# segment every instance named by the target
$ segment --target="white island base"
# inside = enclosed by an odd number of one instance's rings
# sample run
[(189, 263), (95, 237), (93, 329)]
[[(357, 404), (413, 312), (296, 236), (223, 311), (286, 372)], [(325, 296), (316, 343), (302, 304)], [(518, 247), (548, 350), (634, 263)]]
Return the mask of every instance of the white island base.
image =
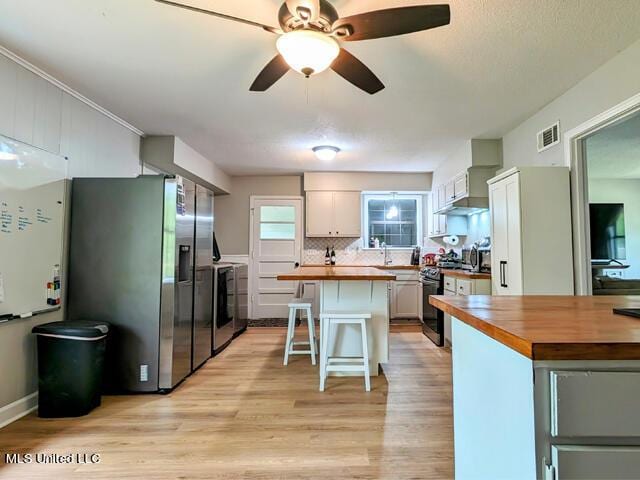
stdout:
[[(388, 362), (389, 352), (388, 340), (389, 334), (388, 281), (362, 280), (330, 281), (321, 281), (320, 307), (321, 313), (371, 313), (371, 319), (367, 321), (367, 328), (370, 372), (372, 376), (377, 376), (379, 372), (379, 364)], [(353, 325), (335, 325), (330, 335), (329, 355), (343, 357), (362, 357), (362, 345), (360, 327)], [(343, 373), (331, 372), (330, 375), (363, 375), (358, 372)]]

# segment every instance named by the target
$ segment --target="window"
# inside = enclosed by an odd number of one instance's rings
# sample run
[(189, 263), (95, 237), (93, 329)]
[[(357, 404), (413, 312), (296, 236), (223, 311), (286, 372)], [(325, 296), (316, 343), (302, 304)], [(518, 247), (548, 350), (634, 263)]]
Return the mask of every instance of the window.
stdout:
[(399, 248), (411, 248), (419, 244), (422, 237), (422, 204), (423, 200), (421, 195), (393, 194), (376, 194), (374, 195), (365, 195), (363, 204), (364, 212), (364, 240), (366, 248), (372, 248), (377, 238), (380, 244), (385, 243), (388, 247)]
[(288, 240), (295, 239), (295, 207), (291, 206), (262, 206), (260, 209), (260, 240)]

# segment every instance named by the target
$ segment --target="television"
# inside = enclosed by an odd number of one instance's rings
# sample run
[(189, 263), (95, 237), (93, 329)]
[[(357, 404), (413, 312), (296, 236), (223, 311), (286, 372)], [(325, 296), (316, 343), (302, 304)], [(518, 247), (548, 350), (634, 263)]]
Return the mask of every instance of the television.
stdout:
[(589, 205), (590, 223), (591, 255), (592, 261), (615, 260), (626, 260), (626, 246), (624, 212), (624, 204), (620, 203), (593, 203)]

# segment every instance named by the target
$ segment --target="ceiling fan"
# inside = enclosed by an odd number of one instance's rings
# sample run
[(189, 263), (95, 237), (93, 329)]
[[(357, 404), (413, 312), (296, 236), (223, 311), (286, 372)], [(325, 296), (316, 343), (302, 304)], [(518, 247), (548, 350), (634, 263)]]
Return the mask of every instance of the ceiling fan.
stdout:
[(330, 68), (352, 84), (370, 94), (375, 94), (386, 87), (369, 68), (339, 44), (343, 41), (367, 40), (406, 34), (443, 26), (450, 23), (450, 9), (448, 4), (400, 7), (369, 12), (341, 18), (335, 8), (326, 0), (285, 0), (278, 12), (279, 28), (201, 8), (168, 0), (155, 0), (157, 2), (254, 26), (279, 36), (276, 43), (278, 53), (263, 69), (250, 87), (251, 91), (266, 91), (288, 71), (292, 69), (308, 77)]

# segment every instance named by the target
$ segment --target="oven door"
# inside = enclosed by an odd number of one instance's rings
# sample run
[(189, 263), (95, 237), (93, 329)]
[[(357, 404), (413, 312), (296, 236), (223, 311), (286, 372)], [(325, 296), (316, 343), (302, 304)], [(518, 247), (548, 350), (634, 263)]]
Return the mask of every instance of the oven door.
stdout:
[(443, 312), (437, 309), (429, 303), (429, 296), (442, 294), (444, 292), (440, 291), (440, 282), (435, 280), (423, 279), (421, 281), (423, 286), (422, 290), (423, 294), (423, 314), (422, 318), (423, 328), (423, 332), (432, 342), (438, 346), (444, 346), (444, 316)]
[(235, 312), (235, 288), (234, 267), (223, 267), (216, 269), (215, 294), (215, 300), (214, 335), (213, 339), (214, 349), (214, 354), (218, 353), (227, 346), (233, 336), (234, 331), (233, 327)]

